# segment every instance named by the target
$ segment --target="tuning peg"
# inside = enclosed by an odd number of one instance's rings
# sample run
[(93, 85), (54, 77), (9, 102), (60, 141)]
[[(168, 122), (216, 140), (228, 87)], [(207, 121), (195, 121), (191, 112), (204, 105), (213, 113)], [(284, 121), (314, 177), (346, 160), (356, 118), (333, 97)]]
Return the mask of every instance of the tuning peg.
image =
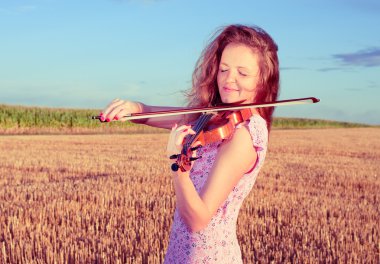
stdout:
[(180, 154), (174, 154), (169, 157), (171, 159), (177, 159), (178, 158)]
[(179, 167), (180, 166), (176, 163), (173, 163), (171, 166), (172, 171), (178, 171)]
[(190, 157), (189, 161), (190, 159), (190, 161), (194, 161), (203, 157), (201, 156), (197, 157)]
[(203, 147), (202, 145), (198, 145), (198, 146), (190, 148), (191, 151), (193, 151)]

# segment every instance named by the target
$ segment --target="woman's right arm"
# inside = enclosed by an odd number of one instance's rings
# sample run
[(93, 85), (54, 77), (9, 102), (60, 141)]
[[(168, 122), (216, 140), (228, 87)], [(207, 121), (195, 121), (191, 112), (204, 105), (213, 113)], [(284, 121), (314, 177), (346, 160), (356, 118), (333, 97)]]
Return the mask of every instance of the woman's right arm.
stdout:
[[(140, 102), (135, 102), (126, 100), (114, 99), (101, 113), (103, 117), (103, 121), (107, 121), (107, 122), (116, 120), (123, 121), (127, 119), (122, 117), (131, 113), (138, 113), (151, 112), (171, 110), (179, 110), (185, 108), (183, 107), (155, 106), (146, 105)], [(173, 116), (139, 119), (131, 120), (131, 122), (139, 124), (143, 124), (155, 127), (169, 129), (176, 123), (180, 125), (187, 123), (193, 120), (198, 116), (195, 115), (177, 115)]]
[[(175, 123), (179, 124), (183, 124), (185, 116), (183, 115), (174, 115), (176, 116), (159, 117), (153, 118), (139, 119), (131, 120), (133, 123), (149, 125), (149, 126), (163, 128), (167, 129), (171, 129)], [(158, 106), (153, 106), (144, 104), (140, 102), (135, 102), (139, 104), (140, 104), (140, 108), (142, 109), (141, 113), (148, 112), (166, 111), (169, 110), (179, 110), (184, 108), (185, 107), (180, 107)]]

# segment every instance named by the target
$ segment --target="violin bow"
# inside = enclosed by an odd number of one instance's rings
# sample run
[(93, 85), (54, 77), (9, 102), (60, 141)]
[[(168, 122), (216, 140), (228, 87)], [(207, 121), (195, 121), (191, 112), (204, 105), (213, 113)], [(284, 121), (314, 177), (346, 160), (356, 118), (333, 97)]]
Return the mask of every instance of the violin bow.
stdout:
[[(237, 110), (249, 108), (257, 108), (270, 107), (291, 105), (302, 104), (307, 104), (316, 103), (320, 101), (318, 98), (312, 97), (308, 97), (304, 98), (300, 98), (261, 103), (259, 104), (255, 103), (251, 104), (241, 104), (239, 105), (233, 104), (230, 106), (221, 106), (198, 108), (191, 108), (172, 110), (151, 112), (137, 113), (132, 113), (122, 117), (127, 119), (124, 120), (131, 120), (149, 118), (153, 118), (167, 116), (172, 116), (184, 114), (203, 113), (211, 113), (215, 112), (233, 110)], [(92, 116), (91, 119), (97, 119), (101, 120), (101, 116)]]

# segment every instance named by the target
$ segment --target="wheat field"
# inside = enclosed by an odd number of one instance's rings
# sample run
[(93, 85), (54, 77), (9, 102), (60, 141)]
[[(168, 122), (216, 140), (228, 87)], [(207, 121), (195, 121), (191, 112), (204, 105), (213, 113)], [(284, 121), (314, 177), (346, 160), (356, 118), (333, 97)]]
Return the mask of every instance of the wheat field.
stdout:
[[(174, 190), (171, 182), (170, 163), (165, 156), (167, 134), (162, 134), (0, 136), (0, 263), (162, 263), (168, 243), (169, 233), (175, 206)], [(380, 128), (346, 128), (333, 129), (273, 130), (270, 136), (269, 149), (265, 163), (250, 194), (244, 202), (238, 220), (238, 237), (242, 252), (244, 263), (380, 263)]]

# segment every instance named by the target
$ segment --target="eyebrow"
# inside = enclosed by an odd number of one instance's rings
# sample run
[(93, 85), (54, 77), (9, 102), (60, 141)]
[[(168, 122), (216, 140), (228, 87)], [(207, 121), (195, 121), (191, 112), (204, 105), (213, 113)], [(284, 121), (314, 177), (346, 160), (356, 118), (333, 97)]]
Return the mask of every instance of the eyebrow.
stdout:
[[(238, 66), (237, 68), (241, 69), (245, 69), (249, 71), (251, 71), (253, 70), (243, 66)], [(222, 62), (219, 64), (224, 65), (230, 67), (227, 63)]]

